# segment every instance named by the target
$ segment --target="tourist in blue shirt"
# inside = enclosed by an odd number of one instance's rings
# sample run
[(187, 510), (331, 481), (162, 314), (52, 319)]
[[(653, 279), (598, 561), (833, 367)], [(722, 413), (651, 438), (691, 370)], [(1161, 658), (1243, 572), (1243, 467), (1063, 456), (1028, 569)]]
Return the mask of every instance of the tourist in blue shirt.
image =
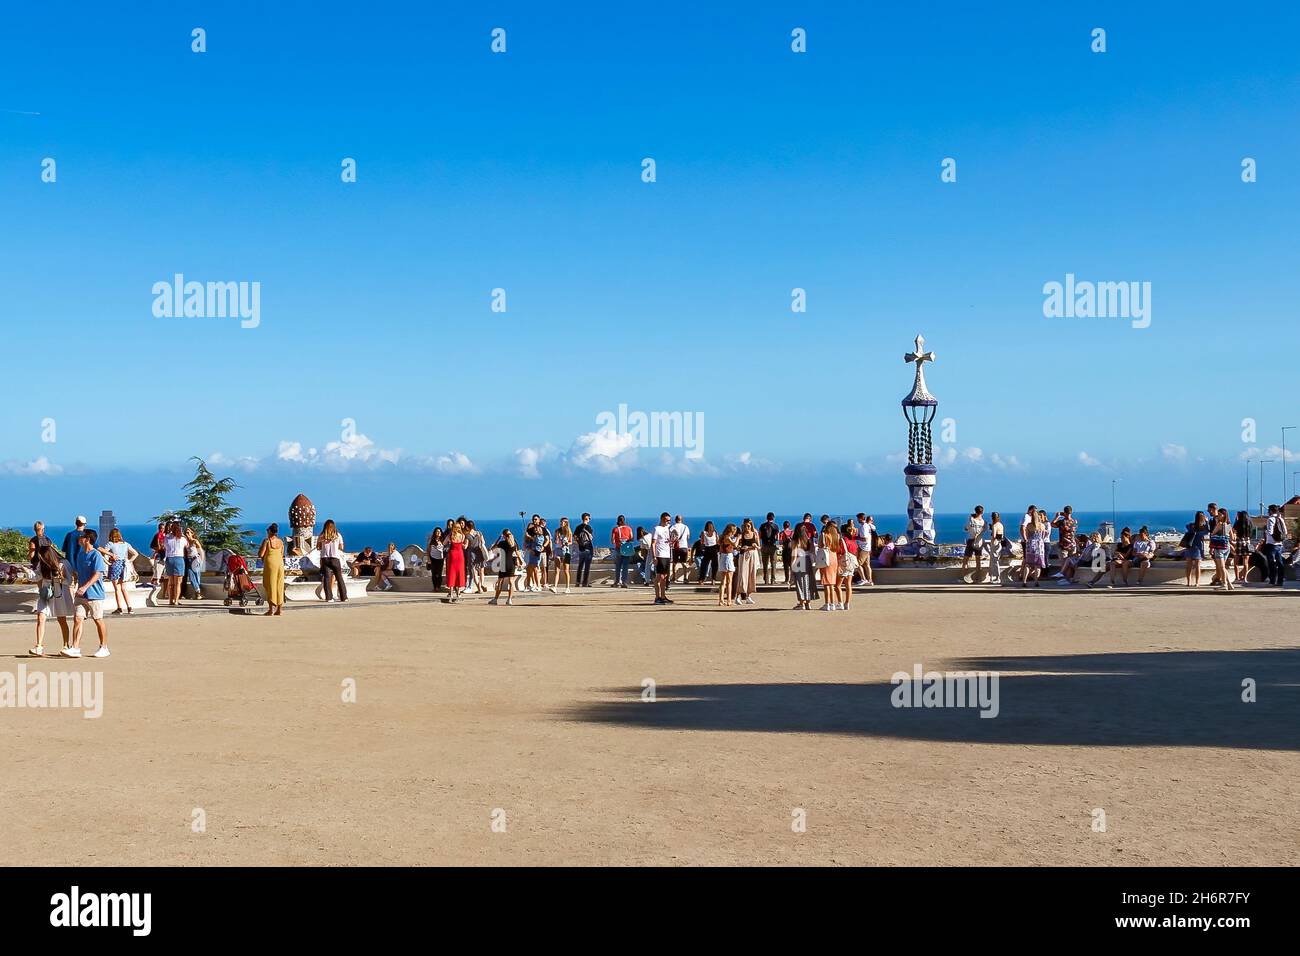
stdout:
[(81, 657), (80, 640), (84, 620), (88, 618), (94, 621), (98, 634), (100, 645), (93, 656), (98, 658), (109, 657), (106, 623), (103, 619), (102, 605), (105, 595), (103, 581), (107, 571), (107, 563), (96, 547), (97, 534), (94, 530), (86, 529), (79, 539), (80, 548), (75, 557), (74, 567), (77, 575), (78, 586), (74, 594), (74, 616), (71, 648), (62, 649), (61, 655), (71, 657)]

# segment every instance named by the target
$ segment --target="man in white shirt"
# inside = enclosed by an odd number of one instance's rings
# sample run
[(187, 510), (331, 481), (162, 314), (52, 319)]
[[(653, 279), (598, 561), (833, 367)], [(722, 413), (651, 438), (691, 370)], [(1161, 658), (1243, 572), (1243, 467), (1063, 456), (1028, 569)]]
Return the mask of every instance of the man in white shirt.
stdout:
[(1281, 509), (1275, 503), (1268, 506), (1268, 515), (1260, 544), (1258, 549), (1267, 562), (1269, 584), (1279, 587), (1283, 586), (1285, 571), (1282, 561), (1282, 546), (1288, 536), (1286, 524)]
[(668, 578), (671, 570), (673, 551), (676, 545), (677, 539), (670, 521), (670, 514), (664, 511), (660, 518), (660, 523), (651, 532), (651, 547), (655, 568), (655, 594), (654, 605), (674, 603), (666, 597)]
[(676, 576), (680, 567), (684, 568), (688, 580), (690, 557), (689, 550), (691, 538), (691, 532), (689, 526), (684, 523), (681, 515), (676, 515), (670, 530), (675, 537), (675, 544), (673, 545), (672, 566), (669, 578), (669, 585)]
[(379, 571), (382, 590), (390, 590), (394, 587), (390, 576), (402, 576), (405, 572), (403, 555), (398, 551), (394, 542), (390, 542)]
[(1022, 546), (1027, 544), (1034, 523), (1037, 510), (1035, 506), (1031, 504), (1022, 518), (1020, 525), (1020, 535)]
[(975, 560), (975, 574), (977, 578), (981, 568), (981, 558), (982, 540), (985, 528), (984, 509), (982, 505), (977, 505), (965, 524), (965, 546), (962, 567), (963, 572), (967, 569), (969, 559), (973, 556)]
[(873, 585), (872, 567), (871, 559), (877, 534), (873, 516), (865, 513), (857, 513), (858, 531), (859, 559), (858, 565), (861, 581), (856, 583), (863, 583), (867, 585)]

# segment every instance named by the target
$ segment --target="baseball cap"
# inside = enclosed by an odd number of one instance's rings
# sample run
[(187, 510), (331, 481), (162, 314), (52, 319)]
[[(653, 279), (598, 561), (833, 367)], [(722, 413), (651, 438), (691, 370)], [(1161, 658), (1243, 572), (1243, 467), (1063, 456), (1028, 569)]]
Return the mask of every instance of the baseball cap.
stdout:
[(83, 515), (78, 515), (75, 519), (74, 524), (88, 524), (87, 518)]

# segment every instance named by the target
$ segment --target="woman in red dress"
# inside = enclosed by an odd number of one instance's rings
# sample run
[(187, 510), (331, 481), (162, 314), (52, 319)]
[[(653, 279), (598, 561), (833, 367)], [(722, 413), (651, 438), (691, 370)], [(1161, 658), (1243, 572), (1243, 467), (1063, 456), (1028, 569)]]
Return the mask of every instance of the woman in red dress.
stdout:
[(466, 569), (465, 552), (466, 534), (464, 526), (459, 521), (454, 524), (450, 535), (445, 567), (447, 584), (450, 594), (449, 601), (453, 603), (457, 601), (466, 584)]

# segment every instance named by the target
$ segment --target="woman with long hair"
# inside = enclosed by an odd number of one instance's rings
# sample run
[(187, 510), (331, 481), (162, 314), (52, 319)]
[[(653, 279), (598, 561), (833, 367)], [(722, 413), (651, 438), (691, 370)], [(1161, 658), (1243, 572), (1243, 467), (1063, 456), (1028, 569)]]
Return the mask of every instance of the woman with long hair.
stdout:
[(444, 550), (444, 536), (441, 528), (434, 528), (428, 540), (426, 548), (432, 583), (432, 590), (436, 592), (441, 590), (445, 551)]
[(449, 591), (449, 603), (456, 603), (466, 585), (466, 532), (463, 523), (458, 520), (452, 525), (448, 540), (448, 549), (446, 559), (447, 586)]
[(484, 536), (481, 531), (477, 529), (474, 521), (461, 518), (465, 535), (465, 546), (467, 565), (467, 580), (476, 593), (488, 593), (484, 575), (487, 558), (487, 548)]
[(1227, 572), (1227, 563), (1231, 555), (1231, 540), (1232, 532), (1226, 509), (1219, 509), (1209, 535), (1209, 550), (1215, 566), (1218, 585), (1228, 591), (1235, 590)]
[(1246, 511), (1239, 511), (1232, 526), (1233, 559), (1235, 575), (1235, 583), (1245, 584), (1250, 564), (1250, 556), (1253, 550), (1254, 527)]
[(258, 557), (263, 563), (262, 583), (268, 608), (264, 616), (281, 616), (285, 597), (284, 560), (284, 541), (278, 536), (278, 523), (273, 523), (266, 528), (266, 536), (259, 548)]
[(132, 610), (127, 589), (127, 570), (128, 562), (133, 561), (139, 556), (138, 552), (123, 539), (120, 529), (115, 527), (110, 531), (108, 542), (105, 547), (99, 549), (109, 562), (107, 577), (112, 587), (116, 606), (112, 614), (131, 614)]
[(707, 521), (703, 528), (697, 547), (701, 557), (698, 579), (701, 584), (707, 580), (710, 584), (717, 584), (719, 547), (717, 532), (713, 521)]
[(1121, 531), (1119, 541), (1116, 545), (1110, 563), (1109, 573), (1111, 587), (1116, 583), (1117, 572), (1122, 578), (1122, 583), (1127, 586), (1130, 567), (1132, 563), (1133, 549), (1133, 539), (1130, 527), (1124, 527)]
[(73, 594), (75, 573), (70, 562), (60, 556), (52, 544), (43, 544), (36, 551), (37, 570), (40, 576), (36, 609), (36, 644), (29, 652), (34, 657), (43, 657), (45, 653), (43, 641), (46, 621), (51, 617), (55, 618), (62, 632), (62, 646), (67, 649), (70, 645), (70, 633), (68, 618), (74, 614)]
[(1205, 512), (1197, 511), (1193, 521), (1187, 525), (1184, 537), (1185, 585), (1189, 587), (1199, 587), (1201, 570), (1200, 566), (1205, 543), (1211, 529)]
[(337, 584), (339, 602), (346, 602), (348, 597), (341, 561), (344, 554), (344, 540), (333, 519), (327, 519), (318, 540), (319, 551), (321, 562), (320, 570), (325, 603), (333, 600), (333, 591), (332, 584)]
[(494, 547), (500, 554), (494, 597), (487, 602), (492, 605), (499, 605), (502, 589), (506, 591), (506, 606), (512, 606), (518, 547), (511, 530), (507, 527), (501, 534)]
[(841, 609), (848, 611), (851, 605), (853, 581), (858, 569), (858, 531), (851, 519), (839, 529), (841, 541), (838, 573), (842, 600)]
[(551, 587), (552, 593), (557, 591), (562, 574), (565, 582), (564, 593), (568, 595), (571, 591), (570, 567), (573, 550), (573, 533), (567, 516), (563, 516), (557, 529), (552, 538), (552, 561), (555, 571), (555, 579)]
[(735, 552), (738, 546), (738, 536), (736, 526), (730, 522), (722, 531), (719, 541), (719, 568), (720, 572), (719, 595), (719, 606), (732, 606), (732, 586), (736, 565), (736, 556)]
[(838, 573), (839, 555), (841, 548), (841, 537), (833, 521), (828, 521), (820, 533), (819, 541), (821, 552), (821, 577), (825, 592), (825, 603), (820, 610), (831, 611), (842, 609), (842, 599), (840, 582)]
[(185, 551), (186, 573), (186, 581), (193, 590), (195, 601), (202, 598), (202, 589), (201, 577), (205, 563), (205, 550), (193, 527), (185, 529), (186, 546)]
[(813, 556), (812, 551), (812, 544), (804, 527), (800, 525), (793, 535), (789, 568), (793, 576), (793, 585), (796, 591), (796, 604), (794, 610), (810, 610)]
[(180, 522), (174, 521), (169, 524), (163, 543), (165, 559), (165, 592), (170, 606), (178, 606), (181, 595), (182, 580), (186, 572), (185, 554), (187, 541)]
[(1050, 537), (1050, 528), (1045, 510), (1038, 509), (1027, 526), (1022, 565), (1022, 589), (1032, 580), (1037, 588), (1041, 586), (1040, 576), (1046, 565), (1048, 541)]
[(738, 604), (754, 605), (752, 594), (756, 588), (759, 562), (760, 537), (751, 518), (746, 517), (743, 521), (738, 537), (736, 566), (733, 582), (733, 588)]

